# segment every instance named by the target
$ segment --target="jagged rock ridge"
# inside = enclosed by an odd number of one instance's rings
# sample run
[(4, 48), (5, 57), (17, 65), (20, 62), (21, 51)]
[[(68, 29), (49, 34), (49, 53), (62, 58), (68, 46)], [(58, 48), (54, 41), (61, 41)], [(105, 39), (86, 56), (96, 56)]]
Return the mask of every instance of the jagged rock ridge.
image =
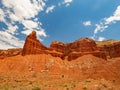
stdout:
[(23, 48), (22, 55), (34, 54), (38, 54), (45, 53), (43, 51), (47, 49), (44, 45), (39, 42), (39, 40), (37, 40), (36, 33), (35, 31), (31, 31), (33, 32), (29, 35), (27, 37)]
[(86, 38), (83, 38), (76, 41), (75, 42), (66, 44), (61, 42), (55, 41), (51, 43), (50, 47), (47, 47), (42, 44), (37, 40), (36, 36), (36, 32), (34, 31), (33, 30), (31, 34), (27, 36), (24, 47), (23, 48), (22, 55), (37, 54), (49, 54), (55, 57), (59, 57), (63, 59), (72, 60), (73, 60), (79, 57), (84, 55), (91, 54), (97, 57), (99, 57), (105, 59), (106, 59), (106, 55), (105, 55), (104, 51), (99, 50), (99, 49), (96, 44), (94, 40)]
[(111, 58), (120, 57), (120, 41), (116, 41), (113, 43), (101, 45), (98, 44), (98, 48), (102, 51), (104, 51), (106, 56), (108, 57), (106, 58)]
[(50, 46), (51, 47), (47, 47), (42, 44), (38, 39), (37, 41), (36, 32), (34, 31), (33, 30), (31, 34), (27, 36), (23, 49), (21, 48), (12, 49), (4, 50), (0, 50), (0, 58), (2, 59), (8, 57), (19, 55), (23, 55), (24, 57), (24, 55), (37, 54), (47, 54), (47, 55), (49, 54), (55, 57), (59, 57), (64, 60), (64, 59), (71, 60), (77, 59), (77, 58), (82, 56), (84, 55), (91, 54), (97, 57), (104, 58), (102, 59), (113, 58), (120, 57), (120, 41), (118, 40), (111, 40), (95, 42), (94, 40), (88, 38), (84, 38), (74, 41), (76, 42), (70, 43), (64, 43), (56, 41), (52, 42)]
[(0, 59), (2, 59), (6, 57), (16, 56), (17, 55), (21, 55), (22, 53), (22, 48), (11, 48), (13, 49), (4, 50), (0, 50)]

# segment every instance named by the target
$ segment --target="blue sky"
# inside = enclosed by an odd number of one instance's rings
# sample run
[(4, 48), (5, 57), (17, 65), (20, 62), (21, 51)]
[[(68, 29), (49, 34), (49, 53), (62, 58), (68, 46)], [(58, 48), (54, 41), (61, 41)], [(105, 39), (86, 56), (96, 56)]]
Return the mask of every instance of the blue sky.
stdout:
[(100, 41), (105, 40), (111, 39), (120, 40), (120, 11), (120, 1), (118, 0), (0, 0), (0, 49), (4, 49), (21, 47), (24, 45), (24, 41), (27, 35), (34, 29), (37, 33), (38, 38), (44, 45), (49, 46), (50, 43), (55, 40), (67, 43), (72, 42), (80, 38), (87, 37)]

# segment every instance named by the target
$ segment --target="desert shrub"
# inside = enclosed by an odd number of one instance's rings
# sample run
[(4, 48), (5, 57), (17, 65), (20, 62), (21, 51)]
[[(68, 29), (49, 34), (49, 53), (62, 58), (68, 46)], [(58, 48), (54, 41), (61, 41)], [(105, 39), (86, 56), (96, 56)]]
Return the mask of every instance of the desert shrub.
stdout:
[(116, 80), (113, 80), (113, 83), (116, 83)]
[(69, 90), (69, 88), (66, 88), (66, 90)]
[(99, 86), (97, 90), (102, 90)]
[(87, 90), (87, 87), (85, 86), (84, 85), (83, 90)]
[(107, 88), (107, 85), (106, 84), (102, 84), (103, 87)]
[(33, 84), (33, 82), (31, 81), (29, 81), (29, 84)]
[(89, 79), (85, 80), (85, 82), (92, 82), (90, 81), (92, 80)]
[(65, 84), (64, 87), (67, 87), (67, 84)]
[(41, 88), (39, 87), (33, 87), (32, 90), (41, 90)]
[(13, 80), (16, 82), (22, 82), (22, 80)]
[(60, 76), (63, 78), (64, 78), (64, 75)]
[(6, 84), (3, 88), (5, 89), (3, 90), (9, 90), (9, 86), (7, 85)]
[(71, 88), (75, 88), (76, 87), (75, 83), (71, 83)]
[(37, 76), (34, 72), (32, 75), (33, 78), (36, 78)]

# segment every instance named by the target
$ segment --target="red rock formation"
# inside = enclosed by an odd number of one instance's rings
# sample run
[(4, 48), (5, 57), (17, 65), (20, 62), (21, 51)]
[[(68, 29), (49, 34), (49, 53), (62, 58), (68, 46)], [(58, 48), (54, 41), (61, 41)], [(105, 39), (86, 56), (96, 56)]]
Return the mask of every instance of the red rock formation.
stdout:
[(35, 54), (49, 54), (55, 57), (59, 57), (63, 59), (73, 60), (79, 57), (84, 55), (91, 54), (98, 57), (105, 59), (106, 59), (106, 57), (103, 51), (100, 51), (97, 47), (95, 41), (87, 38), (83, 38), (72, 43), (65, 44), (61, 42), (56, 41), (52, 42), (49, 48), (46, 47), (37, 40), (36, 36), (36, 32), (34, 31), (29, 35), (27, 36), (23, 50), (22, 55)]
[(53, 42), (52, 42), (50, 46), (51, 54), (53, 56), (62, 58), (63, 56), (64, 51), (65, 47), (65, 44), (61, 42), (55, 41)]
[(110, 43), (112, 44), (98, 46), (101, 51), (105, 51), (106, 56), (109, 58), (111, 58), (120, 57), (120, 42), (116, 42), (114, 43)]
[(81, 38), (83, 39), (80, 39), (74, 42), (75, 43), (68, 44), (67, 48), (68, 48), (69, 51), (67, 51), (68, 53), (67, 52), (68, 60), (73, 60), (79, 57), (84, 55), (91, 54), (97, 57), (99, 57), (105, 59), (106, 59), (106, 57), (104, 51), (102, 51), (98, 50), (97, 46), (94, 40), (86, 38)]
[(22, 55), (35, 54), (41, 54), (45, 52), (43, 51), (47, 49), (44, 45), (39, 42), (39, 40), (37, 40), (36, 36), (36, 32), (34, 31), (33, 30), (31, 34), (27, 36), (23, 49)]
[(59, 52), (63, 53), (64, 47), (65, 49), (65, 44), (61, 42), (55, 41), (51, 43), (50, 47), (51, 49), (56, 51)]
[(6, 57), (16, 56), (17, 55), (21, 55), (22, 53), (22, 48), (14, 48), (12, 49), (4, 50), (0, 50), (0, 59), (2, 59)]
[(35, 54), (49, 54), (55, 57), (59, 57), (63, 59), (63, 60), (66, 59), (70, 61), (78, 58), (79, 57), (83, 56), (84, 55), (91, 54), (97, 57), (99, 57), (105, 59), (106, 59), (106, 55), (111, 57), (115, 57), (120, 56), (120, 50), (119, 52), (120, 44), (116, 44), (108, 46), (100, 47), (98, 48), (94, 40), (86, 38), (84, 38), (74, 41), (76, 42), (71, 43), (67, 43), (67, 44), (60, 42), (56, 41), (52, 42), (49, 48), (45, 46), (37, 40), (36, 33), (35, 31), (31, 31), (33, 32), (29, 35), (27, 37), (25, 41), (25, 43), (23, 49), (14, 49), (4, 50), (0, 50), (0, 58), (4, 58), (4, 57), (20, 55), (22, 54), (24, 57), (24, 55)]

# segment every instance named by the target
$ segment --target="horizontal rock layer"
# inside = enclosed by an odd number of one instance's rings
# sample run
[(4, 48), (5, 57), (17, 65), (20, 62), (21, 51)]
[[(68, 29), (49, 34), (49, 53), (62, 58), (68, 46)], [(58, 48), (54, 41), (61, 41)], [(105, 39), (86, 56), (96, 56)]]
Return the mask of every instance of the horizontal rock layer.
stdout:
[(96, 42), (94, 40), (87, 38), (82, 38), (71, 43), (64, 43), (56, 41), (52, 42), (50, 46), (51, 47), (47, 47), (42, 44), (38, 39), (37, 41), (36, 33), (34, 30), (32, 33), (28, 35), (25, 41), (25, 43), (23, 49), (22, 48), (12, 49), (4, 50), (0, 50), (0, 57), (1, 59), (7, 57), (19, 55), (23, 55), (24, 57), (24, 55), (37, 54), (47, 54), (47, 55), (49, 54), (53, 56), (54, 57), (59, 57), (64, 60), (66, 60), (66, 59), (70, 61), (76, 59), (81, 56), (90, 54), (95, 56), (101, 58), (105, 59), (110, 58), (120, 57), (120, 41), (111, 40)]
[(37, 40), (36, 36), (36, 32), (34, 31), (29, 35), (27, 36), (24, 47), (23, 48), (22, 55), (37, 54), (49, 54), (55, 57), (59, 57), (63, 59), (66, 59), (70, 61), (71, 60), (73, 60), (84, 55), (91, 54), (97, 57), (99, 57), (105, 59), (106, 59), (106, 56), (104, 51), (100, 51), (96, 44), (94, 40), (86, 38), (83, 38), (76, 41), (75, 42), (66, 44), (61, 42), (55, 41), (51, 43), (50, 47), (46, 47), (41, 43)]

